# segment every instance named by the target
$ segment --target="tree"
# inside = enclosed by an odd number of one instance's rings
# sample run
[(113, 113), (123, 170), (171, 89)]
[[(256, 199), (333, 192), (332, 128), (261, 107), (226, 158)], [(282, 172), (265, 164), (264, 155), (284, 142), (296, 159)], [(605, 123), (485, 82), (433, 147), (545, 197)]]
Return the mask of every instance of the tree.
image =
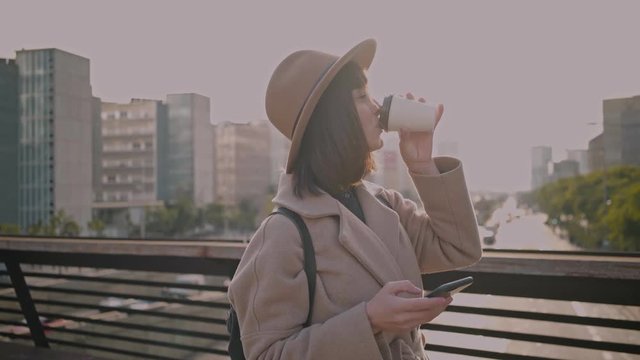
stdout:
[(248, 231), (255, 230), (255, 225), (256, 219), (258, 212), (254, 205), (253, 205), (249, 199), (244, 199), (239, 202), (236, 223), (239, 230)]
[(583, 247), (591, 249), (608, 248), (615, 250), (633, 251), (640, 250), (640, 186), (637, 181), (640, 177), (640, 167), (632, 166), (620, 166), (609, 169), (606, 173), (602, 171), (594, 172), (585, 176), (563, 179), (546, 185), (535, 192), (535, 199), (540, 209), (548, 215), (549, 221), (553, 226), (557, 226), (568, 233), (570, 240)]
[(625, 188), (614, 196), (604, 220), (608, 229), (610, 229), (609, 236), (609, 240), (612, 248), (625, 251), (640, 251), (640, 183), (637, 183)]
[(160, 207), (148, 210), (145, 219), (147, 232), (155, 236), (166, 237), (175, 237), (187, 234), (189, 232), (194, 230), (196, 226), (198, 216), (198, 212), (193, 203), (190, 199), (183, 197), (175, 202), (164, 207)]
[(74, 221), (70, 221), (62, 223), (58, 231), (58, 235), (60, 236), (69, 237), (74, 237), (79, 235), (81, 231), (81, 229), (79, 225)]
[(52, 234), (48, 234), (47, 232), (48, 228), (40, 222), (30, 225), (27, 229), (27, 234), (31, 236), (39, 236), (54, 235)]
[(21, 231), (19, 226), (15, 224), (9, 223), (3, 223), (5, 224), (0, 224), (0, 234), (5, 235), (20, 235)]
[(474, 202), (474, 208), (477, 213), (477, 218), (478, 224), (484, 225), (489, 219), (493, 213), (506, 199), (506, 195), (501, 195), (494, 198), (488, 198), (482, 197), (478, 200)]
[(183, 197), (177, 201), (176, 204), (172, 205), (171, 208), (176, 213), (175, 218), (175, 222), (173, 228), (175, 235), (181, 235), (193, 230), (196, 224), (197, 212), (194, 204), (189, 198)]
[(215, 232), (220, 233), (224, 228), (225, 216), (226, 214), (224, 205), (217, 203), (210, 203), (205, 207), (203, 211), (204, 215), (204, 222), (214, 227)]
[(66, 214), (64, 210), (58, 210), (54, 215), (50, 217), (49, 225), (50, 231), (59, 236), (72, 237), (78, 236), (81, 232), (81, 228), (74, 219), (70, 216)]
[(48, 223), (44, 224), (39, 222), (28, 227), (27, 232), (29, 235), (36, 236), (58, 236), (73, 237), (78, 236), (81, 232), (81, 228), (73, 218), (66, 214), (64, 210), (59, 210), (50, 216)]
[(176, 212), (171, 209), (164, 207), (158, 207), (147, 211), (144, 221), (146, 221), (146, 231), (154, 236), (165, 237), (172, 237), (177, 234), (175, 232)]
[(101, 219), (97, 218), (93, 218), (92, 220), (87, 223), (87, 228), (92, 231), (95, 236), (101, 237), (105, 234), (103, 234), (105, 228), (105, 224)]

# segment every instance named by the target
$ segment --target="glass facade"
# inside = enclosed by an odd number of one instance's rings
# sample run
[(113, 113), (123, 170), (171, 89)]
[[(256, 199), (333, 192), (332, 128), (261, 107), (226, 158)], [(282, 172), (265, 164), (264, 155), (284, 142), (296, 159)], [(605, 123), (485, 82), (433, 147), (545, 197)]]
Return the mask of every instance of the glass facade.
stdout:
[(62, 210), (81, 226), (85, 226), (91, 216), (92, 138), (91, 134), (92, 110), (91, 88), (89, 79), (90, 64), (88, 59), (56, 49), (41, 49), (17, 51), (16, 61), (19, 72), (19, 109), (20, 115), (18, 139), (18, 221), (23, 230), (27, 230), (31, 225), (48, 223), (51, 216), (56, 210)]
[(0, 164), (2, 164), (2, 174), (0, 178), (0, 218), (0, 224), (18, 224), (18, 167), (17, 163), (18, 155), (18, 125), (19, 121), (18, 100), (18, 70), (17, 66), (13, 60), (0, 59)]
[(53, 50), (19, 51), (16, 60), (19, 70), (19, 83), (20, 93), (19, 98), (20, 120), (18, 162), (19, 166), (18, 177), (19, 181), (18, 196), (19, 207), (18, 218), (19, 225), (24, 228), (32, 224), (48, 222), (50, 215), (55, 211), (54, 186), (54, 116), (55, 112), (54, 97), (54, 61)]
[(192, 112), (193, 106), (193, 97), (189, 94), (174, 94), (167, 96), (167, 106), (168, 116), (167, 127), (168, 151), (166, 155), (167, 174), (165, 199), (176, 199), (181, 196), (185, 196), (193, 200), (194, 193), (194, 151), (193, 146), (194, 132), (193, 116)]
[(604, 100), (603, 104), (604, 124), (603, 134), (604, 138), (604, 157), (606, 167), (618, 165), (640, 165), (640, 142), (637, 140), (640, 133), (640, 96), (635, 97)]

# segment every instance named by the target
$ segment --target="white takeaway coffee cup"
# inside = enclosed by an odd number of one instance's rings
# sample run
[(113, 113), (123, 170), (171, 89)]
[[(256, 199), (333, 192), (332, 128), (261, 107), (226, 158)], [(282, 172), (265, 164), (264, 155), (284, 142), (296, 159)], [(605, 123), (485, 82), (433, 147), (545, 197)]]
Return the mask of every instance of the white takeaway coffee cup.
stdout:
[(382, 107), (380, 111), (379, 120), (381, 128), (386, 131), (398, 131), (401, 129), (408, 131), (433, 131), (435, 125), (437, 108), (436, 106), (425, 103), (415, 100), (411, 100), (401, 95), (389, 95), (384, 98)]

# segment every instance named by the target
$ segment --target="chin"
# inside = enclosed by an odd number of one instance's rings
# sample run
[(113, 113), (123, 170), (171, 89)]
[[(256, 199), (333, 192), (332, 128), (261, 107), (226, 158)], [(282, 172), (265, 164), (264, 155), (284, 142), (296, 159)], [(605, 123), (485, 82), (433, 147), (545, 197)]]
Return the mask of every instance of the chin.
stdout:
[(378, 143), (372, 147), (371, 151), (373, 151), (381, 149), (383, 147), (384, 143), (382, 139), (379, 139)]

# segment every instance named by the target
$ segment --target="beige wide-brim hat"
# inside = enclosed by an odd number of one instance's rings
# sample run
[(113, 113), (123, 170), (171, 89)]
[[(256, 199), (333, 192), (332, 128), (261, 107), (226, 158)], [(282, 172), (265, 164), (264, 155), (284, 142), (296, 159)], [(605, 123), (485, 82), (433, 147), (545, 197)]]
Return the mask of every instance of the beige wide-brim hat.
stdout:
[(286, 172), (291, 173), (300, 148), (302, 139), (310, 118), (321, 96), (341, 68), (350, 61), (354, 61), (366, 70), (371, 65), (376, 49), (376, 40), (368, 39), (358, 44), (341, 57), (314, 50), (303, 50), (295, 52), (285, 58), (274, 71), (267, 88), (265, 103), (267, 116), (271, 123), (284, 135), (292, 141), (288, 156)]

